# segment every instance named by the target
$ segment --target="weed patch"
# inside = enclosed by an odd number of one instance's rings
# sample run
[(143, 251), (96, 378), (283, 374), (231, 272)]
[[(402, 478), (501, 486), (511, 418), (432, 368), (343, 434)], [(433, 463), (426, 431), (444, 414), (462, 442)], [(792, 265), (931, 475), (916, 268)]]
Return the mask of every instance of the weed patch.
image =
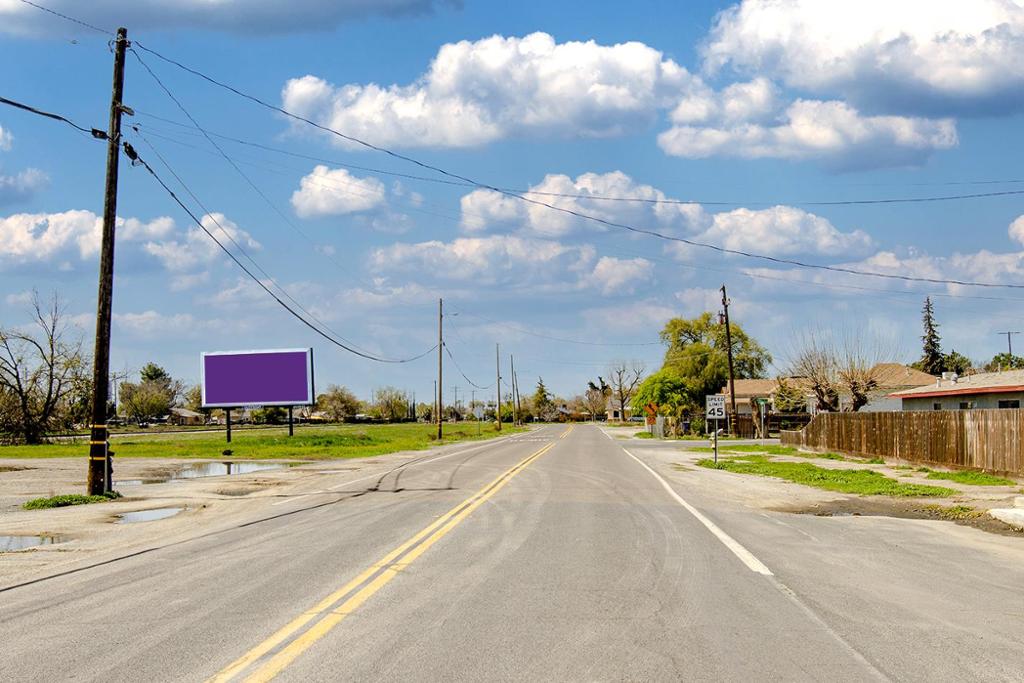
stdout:
[(737, 473), (779, 478), (800, 484), (830, 491), (864, 495), (879, 495), (899, 497), (942, 497), (954, 495), (956, 491), (943, 487), (904, 483), (870, 470), (855, 470), (827, 469), (807, 463), (775, 462), (761, 456), (750, 455), (742, 459), (736, 458), (720, 459), (717, 464), (709, 459), (698, 460), (697, 464), (704, 467), (724, 470)]
[(962, 484), (982, 486), (1012, 486), (1017, 482), (1007, 479), (982, 472), (970, 471), (960, 471), (948, 472), (930, 471), (927, 475), (926, 479), (939, 480), (947, 480)]
[(633, 435), (634, 438), (645, 439), (649, 439), (653, 438), (653, 434), (645, 431), (637, 432)]
[(122, 497), (120, 493), (114, 491), (107, 494), (97, 495), (67, 494), (44, 498), (38, 498), (30, 500), (23, 504), (22, 507), (27, 510), (46, 509), (86, 504), (106, 502)]

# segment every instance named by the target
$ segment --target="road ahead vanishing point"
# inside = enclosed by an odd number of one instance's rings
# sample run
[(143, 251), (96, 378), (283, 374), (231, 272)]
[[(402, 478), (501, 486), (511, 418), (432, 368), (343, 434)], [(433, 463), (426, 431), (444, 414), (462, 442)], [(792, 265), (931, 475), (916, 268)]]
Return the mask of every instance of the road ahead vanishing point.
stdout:
[(597, 426), (551, 426), (498, 441), (423, 455), (384, 476), (346, 482), (343, 471), (330, 486), (264, 509), (263, 515), (220, 532), (0, 591), (0, 622), (3, 626), (2, 680), (54, 680), (72, 676), (84, 680), (462, 680), (1012, 680), (1024, 670), (1022, 579), (1024, 572), (1012, 556), (975, 546), (969, 573), (960, 544), (959, 526), (876, 518), (837, 519), (765, 514), (688, 489), (671, 465), (675, 451), (647, 444), (626, 449)]

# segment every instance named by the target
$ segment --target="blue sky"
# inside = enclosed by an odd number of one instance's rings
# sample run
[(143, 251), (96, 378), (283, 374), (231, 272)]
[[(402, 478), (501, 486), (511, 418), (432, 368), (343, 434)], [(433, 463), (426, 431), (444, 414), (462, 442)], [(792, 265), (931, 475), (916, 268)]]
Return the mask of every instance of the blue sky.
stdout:
[[(545, 201), (610, 220), (726, 247), (812, 263), (939, 279), (1024, 284), (1024, 203), (1019, 195), (935, 203), (817, 206), (805, 202), (1020, 190), (1024, 9), (1008, 0), (850, 4), (815, 1), (572, 3), (437, 3), (430, 0), (251, 2), (47, 2), (41, 3), (107, 29), (125, 24), (132, 39), (319, 123), (494, 186), (577, 195)], [(217, 138), (224, 150), (270, 201), (266, 203), (195, 129), (131, 53), (128, 58), (125, 97), (148, 144), (131, 131), (128, 138), (164, 177), (162, 154), (217, 220), (207, 227), (228, 232), (276, 282), (332, 330), (366, 350), (389, 357), (415, 356), (436, 342), (436, 298), (446, 298), (450, 349), (470, 381), (492, 385), (494, 344), (515, 355), (524, 393), (540, 377), (562, 396), (577, 393), (614, 358), (660, 363), (657, 332), (668, 318), (717, 311), (717, 287), (729, 285), (734, 319), (770, 349), (783, 372), (795, 338), (807, 329), (856, 330), (913, 361), (919, 349), (919, 312), (925, 293), (934, 293), (944, 345), (982, 361), (1005, 347), (996, 331), (1018, 328), (1019, 290), (902, 282), (798, 268), (702, 250), (617, 230), (486, 191), (389, 175), (441, 176), (291, 122), (140, 52), (141, 56), (204, 129), (303, 155), (289, 156)], [(366, 398), (374, 387), (394, 385), (428, 398), (437, 362), (430, 357), (402, 366), (372, 363), (333, 347), (291, 318), (242, 274), (143, 171), (125, 164), (121, 175), (112, 367), (135, 369), (153, 359), (187, 382), (197, 382), (200, 350), (314, 346), (319, 382), (346, 384)], [(0, 308), (4, 324), (24, 323), (27, 290), (60, 291), (84, 336), (92, 335), (105, 146), (57, 123), (7, 108), (0, 110)], [(105, 127), (111, 64), (106, 38), (13, 0), (0, 2), (0, 95), (66, 115), (86, 127)], [(606, 202), (589, 196), (730, 202), (730, 206)], [(445, 387), (473, 388), (450, 366)]]

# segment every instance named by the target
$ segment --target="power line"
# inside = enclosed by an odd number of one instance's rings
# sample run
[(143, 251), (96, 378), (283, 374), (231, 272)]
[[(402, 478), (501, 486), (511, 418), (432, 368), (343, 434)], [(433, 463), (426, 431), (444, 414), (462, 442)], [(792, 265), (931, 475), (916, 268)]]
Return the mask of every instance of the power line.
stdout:
[[(681, 243), (726, 254), (804, 268), (903, 281), (994, 288), (1024, 289), (1024, 284), (981, 282), (952, 279), (923, 277), (862, 270), (850, 267), (819, 264), (768, 255), (665, 234), (658, 231), (617, 222), (531, 198), (523, 194), (502, 189), (444, 169), (440, 167), (344, 133), (282, 108), (232, 86), (136, 42), (135, 46), (182, 70), (254, 103), (325, 132), (332, 134), (348, 142), (395, 158), (453, 179), (472, 184), (482, 189), (488, 189), (506, 196), (562, 213), (610, 227), (648, 236), (667, 241)], [(1001, 196), (1013, 194), (1024, 194), (1024, 189), (999, 193), (985, 193), (986, 196)], [(893, 203), (893, 200), (878, 200), (878, 203)], [(934, 202), (945, 198), (933, 198)]]
[(330, 333), (353, 347), (359, 346), (333, 330), (325, 323), (307, 309), (267, 272), (221, 223), (213, 212), (209, 210), (194, 192), (188, 187), (155, 146), (140, 132), (136, 131), (136, 133), (164, 165), (172, 175), (220, 231), (251, 264), (261, 273), (288, 299), (305, 314)]
[[(409, 363), (425, 356), (436, 349), (436, 345), (422, 353), (406, 359), (388, 359), (369, 354), (347, 345), (329, 335), (308, 320), (285, 302), (259, 278), (251, 271), (220, 241), (214, 235), (177, 195), (155, 171), (128, 143), (124, 143), (125, 152), (132, 161), (143, 166), (146, 170), (205, 234), (213, 240), (222, 251), (251, 279), (283, 308), (310, 329), (329, 342), (353, 354), (373, 361), (385, 363)], [(183, 187), (191, 194), (187, 187), (182, 183)]]
[(65, 20), (79, 25), (109, 36), (115, 36), (114, 32), (109, 30), (103, 29), (94, 25), (59, 12), (27, 0), (19, 0), (23, 3), (30, 6)]
[[(544, 190), (501, 187), (503, 193), (577, 200), (592, 200), (602, 202), (621, 202), (641, 204), (650, 204), (737, 207), (751, 206), (768, 207), (782, 204), (794, 206), (839, 206), (885, 204), (907, 204), (929, 202), (941, 202), (998, 197), (1024, 194), (1024, 190), (1009, 190), (998, 193), (982, 193), (933, 197), (902, 197), (875, 199), (841, 200), (778, 200), (766, 202), (746, 202), (703, 200), (683, 200), (570, 193), (552, 193)], [(431, 182), (462, 187), (482, 187), (478, 183), (461, 180), (450, 180), (357, 165), (335, 159), (302, 154), (259, 142), (211, 132), (213, 136), (236, 143), (259, 148), (264, 151), (357, 170), (425, 182)], [(957, 185), (1014, 184), (1024, 182), (1024, 180), (1013, 179), (1009, 180), (968, 180), (912, 184)], [(174, 126), (189, 127), (184, 123), (138, 111), (137, 113)]]
[[(732, 255), (809, 269), (815, 269), (861, 276), (905, 281), (992, 288), (1024, 289), (1024, 284), (984, 282), (913, 276), (862, 270), (850, 267), (819, 264), (772, 256), (664, 234), (657, 231), (617, 222), (533, 199), (523, 194), (506, 190), (473, 179), (344, 133), (279, 107), (166, 56), (136, 41), (135, 46), (176, 67), (247, 100), (355, 144), (448, 177), (536, 205), (610, 227), (669, 241)], [(903, 198), (909, 201), (943, 201), (1024, 194), (1024, 189), (994, 193), (984, 193), (928, 198)], [(880, 200), (848, 200), (828, 204), (837, 205), (863, 202), (884, 204), (896, 203), (899, 199)], [(84, 23), (23, 0), (22, 1), (61, 17), (88, 26)]]
[(459, 365), (454, 356), (451, 352), (447, 344), (445, 343), (443, 348), (455, 366), (460, 375), (471, 385), (477, 389), (483, 390), (487, 390), (495, 386), (494, 383), (486, 386), (482, 386), (477, 384), (468, 378)]
[(480, 319), (490, 323), (495, 324), (515, 330), (523, 334), (549, 340), (590, 346), (613, 347), (648, 346), (662, 345), (662, 341), (642, 342), (597, 342), (560, 337), (534, 332), (513, 324), (500, 321), (476, 314), (465, 311), (460, 311), (452, 315), (466, 315)]
[(67, 118), (61, 115), (39, 109), (29, 105), (0, 96), (0, 104), (4, 104), (41, 116), (62, 122), (99, 140), (106, 140), (107, 136), (106, 132), (95, 128), (90, 129), (82, 126)]

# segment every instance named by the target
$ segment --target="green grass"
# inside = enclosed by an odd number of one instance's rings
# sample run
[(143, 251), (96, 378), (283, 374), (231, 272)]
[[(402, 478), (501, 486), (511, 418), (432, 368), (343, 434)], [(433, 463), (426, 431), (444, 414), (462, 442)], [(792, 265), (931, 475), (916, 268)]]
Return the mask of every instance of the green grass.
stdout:
[(864, 462), (868, 464), (880, 464), (884, 465), (886, 461), (882, 458), (878, 457), (872, 457), (874, 458), (865, 459)]
[(697, 464), (704, 467), (726, 470), (731, 472), (778, 478), (825, 490), (862, 495), (880, 495), (900, 497), (941, 497), (953, 495), (957, 492), (948, 488), (899, 482), (872, 470), (860, 469), (855, 470), (822, 468), (808, 463), (775, 462), (761, 456), (749, 455), (741, 460), (737, 458), (720, 459), (717, 465), (710, 459), (699, 460)]
[(929, 471), (926, 478), (936, 480), (947, 480), (962, 484), (982, 486), (1014, 486), (1016, 482), (1009, 479), (992, 475), (987, 473), (974, 471), (959, 471), (949, 472)]
[[(254, 430), (233, 434), (233, 441), (227, 445), (224, 434), (159, 434), (115, 438), (111, 440), (111, 449), (117, 458), (141, 458), (152, 457), (222, 459), (224, 449), (231, 449), (233, 459), (298, 459), (307, 460), (368, 457), (404, 450), (420, 450), (443, 444), (490, 438), (499, 435), (492, 425), (482, 425), (479, 437), (476, 424), (461, 423), (457, 426), (445, 424), (443, 441), (436, 440), (436, 425), (419, 424), (310, 426), (297, 429), (294, 437), (287, 437), (287, 428), (280, 430)], [(0, 446), (0, 458), (59, 458), (88, 457), (88, 446), (79, 441), (54, 443), (35, 446)], [(504, 425), (500, 436), (524, 430)]]
[(633, 436), (633, 438), (645, 439), (649, 439), (654, 438), (652, 433), (644, 431), (636, 432)]
[(27, 501), (21, 506), (27, 510), (46, 509), (87, 504), (107, 502), (122, 497), (118, 492), (115, 491), (108, 494), (98, 495), (67, 494), (44, 498), (38, 498)]
[[(781, 455), (807, 458), (846, 461), (845, 457), (835, 453), (804, 452), (792, 447), (771, 444), (767, 445), (749, 444), (719, 446), (720, 453), (754, 453), (772, 455)], [(688, 449), (693, 452), (712, 453), (714, 449), (710, 447), (693, 447)]]

